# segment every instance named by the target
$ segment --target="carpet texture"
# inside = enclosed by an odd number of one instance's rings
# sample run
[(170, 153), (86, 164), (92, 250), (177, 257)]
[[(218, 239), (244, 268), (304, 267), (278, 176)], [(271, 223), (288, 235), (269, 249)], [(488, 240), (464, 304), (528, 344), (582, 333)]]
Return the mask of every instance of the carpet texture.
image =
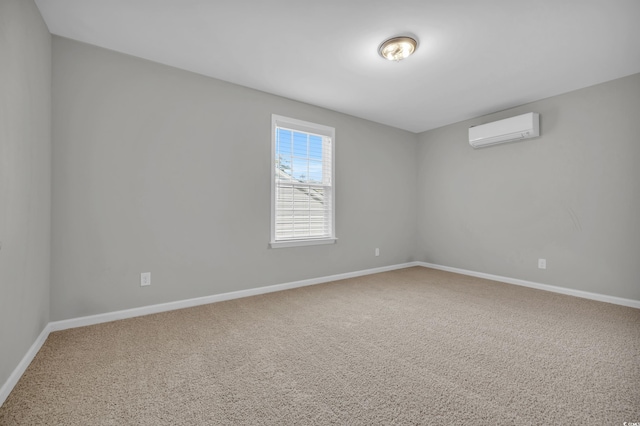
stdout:
[(401, 270), (64, 331), (52, 333), (0, 410), (0, 425), (219, 425), (244, 424), (293, 425), (451, 424), (456, 425), (621, 425), (625, 422), (640, 422), (640, 310), (592, 301), (420, 267)]

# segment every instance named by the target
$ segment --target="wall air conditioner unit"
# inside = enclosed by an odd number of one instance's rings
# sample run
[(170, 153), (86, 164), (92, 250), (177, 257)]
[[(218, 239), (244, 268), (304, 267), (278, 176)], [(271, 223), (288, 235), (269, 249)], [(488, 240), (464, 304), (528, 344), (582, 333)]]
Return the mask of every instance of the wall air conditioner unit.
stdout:
[(489, 123), (475, 126), (469, 128), (469, 143), (474, 148), (479, 148), (497, 144), (537, 137), (539, 136), (539, 113), (527, 113), (521, 115)]

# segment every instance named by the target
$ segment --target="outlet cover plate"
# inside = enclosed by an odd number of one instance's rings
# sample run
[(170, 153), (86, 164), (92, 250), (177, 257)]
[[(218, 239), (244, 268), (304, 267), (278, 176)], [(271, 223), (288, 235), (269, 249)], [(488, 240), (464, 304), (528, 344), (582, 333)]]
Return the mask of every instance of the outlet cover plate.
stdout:
[(143, 286), (150, 286), (151, 284), (151, 273), (149, 272), (145, 272), (147, 273), (141, 273), (140, 281), (140, 285)]

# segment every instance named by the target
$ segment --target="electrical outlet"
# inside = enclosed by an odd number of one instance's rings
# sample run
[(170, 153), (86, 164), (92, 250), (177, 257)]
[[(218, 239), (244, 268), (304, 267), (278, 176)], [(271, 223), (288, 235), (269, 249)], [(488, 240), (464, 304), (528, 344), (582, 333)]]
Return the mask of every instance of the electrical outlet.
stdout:
[(538, 259), (538, 268), (541, 269), (546, 269), (546, 259)]
[(379, 248), (376, 248), (375, 251), (375, 255), (377, 258), (380, 254)]
[(141, 273), (141, 278), (140, 285), (143, 286), (150, 286), (151, 284), (151, 276), (150, 272), (145, 272), (147, 273)]

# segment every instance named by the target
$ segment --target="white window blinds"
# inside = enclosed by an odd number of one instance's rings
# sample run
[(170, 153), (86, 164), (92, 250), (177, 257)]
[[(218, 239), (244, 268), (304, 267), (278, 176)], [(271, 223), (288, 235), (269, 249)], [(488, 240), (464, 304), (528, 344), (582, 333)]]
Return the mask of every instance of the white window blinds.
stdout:
[(281, 243), (294, 243), (289, 245), (304, 245), (295, 243), (326, 243), (335, 241), (333, 172), (334, 156), (334, 129), (316, 124), (274, 115), (272, 129), (272, 172), (272, 231), (271, 242), (273, 247)]

